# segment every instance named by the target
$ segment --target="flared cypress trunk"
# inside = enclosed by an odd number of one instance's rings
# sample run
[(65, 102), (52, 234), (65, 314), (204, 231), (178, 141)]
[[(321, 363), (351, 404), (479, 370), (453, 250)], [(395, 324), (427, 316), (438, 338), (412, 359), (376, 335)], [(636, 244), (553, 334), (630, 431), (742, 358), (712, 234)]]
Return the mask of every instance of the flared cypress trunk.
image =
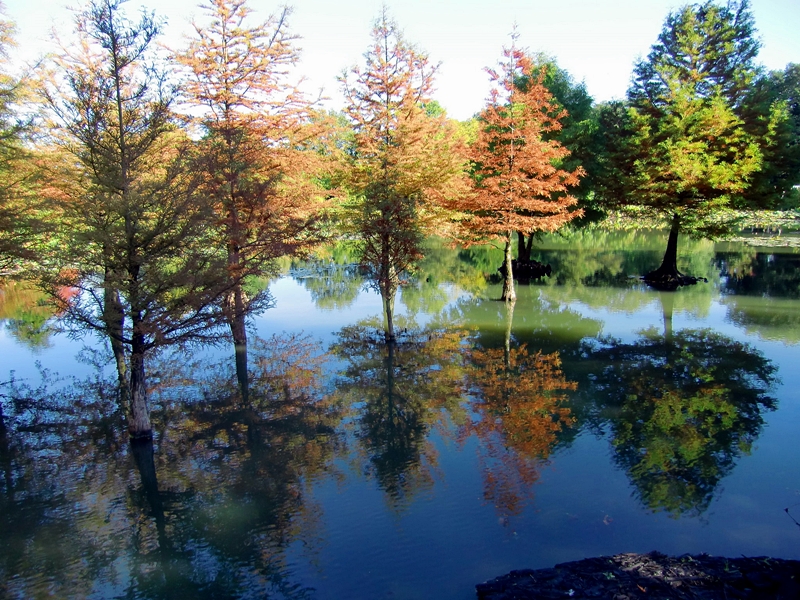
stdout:
[(130, 401), (129, 432), (132, 439), (147, 439), (152, 437), (152, 428), (150, 418), (150, 408), (148, 403), (145, 370), (145, 343), (144, 336), (139, 332), (141, 316), (133, 314), (133, 330), (130, 361)]
[(675, 213), (673, 216), (666, 250), (659, 268), (651, 272), (647, 273), (644, 277), (645, 281), (656, 283), (668, 284), (673, 281), (677, 282), (680, 279), (681, 275), (677, 268), (677, 250), (678, 238), (680, 227), (680, 217)]
[(654, 271), (646, 274), (643, 278), (648, 284), (659, 289), (666, 290), (675, 290), (678, 286), (697, 284), (698, 278), (682, 274), (677, 268), (677, 255), (678, 239), (680, 228), (680, 217), (676, 212), (673, 217), (666, 250), (660, 267)]
[(504, 273), (503, 290), (501, 300), (508, 302), (514, 302), (516, 298), (512, 268), (512, 231), (509, 231), (506, 235), (504, 254)]
[(681, 275), (677, 268), (677, 255), (678, 239), (680, 228), (680, 218), (676, 212), (673, 216), (666, 250), (661, 265), (654, 273), (658, 273), (662, 276), (671, 276), (677, 278)]
[(397, 341), (394, 329), (393, 315), (395, 306), (396, 288), (390, 284), (381, 286), (381, 293), (384, 309), (384, 329), (385, 341), (389, 344), (393, 344)]
[(517, 232), (518, 242), (518, 247), (517, 258), (518, 262), (524, 262), (526, 263), (531, 261), (531, 256), (533, 240), (533, 235), (526, 236), (523, 232), (519, 231)]

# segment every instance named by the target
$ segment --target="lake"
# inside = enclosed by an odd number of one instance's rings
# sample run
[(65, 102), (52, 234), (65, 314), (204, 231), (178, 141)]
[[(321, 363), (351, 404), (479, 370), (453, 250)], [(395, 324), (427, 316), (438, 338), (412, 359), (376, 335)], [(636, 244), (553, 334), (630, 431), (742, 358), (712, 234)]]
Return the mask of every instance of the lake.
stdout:
[(288, 265), (283, 276), (268, 283), (274, 306), (251, 320), (249, 404), (238, 401), (233, 357), (229, 347), (189, 348), (156, 357), (148, 364), (155, 435), (153, 446), (129, 444), (116, 401), (107, 351), (95, 337), (69, 337), (22, 286), (7, 286), (0, 297), (0, 400), (4, 422), (0, 437), (0, 598), (145, 598), (474, 599), (474, 584), (515, 569), (552, 567), (556, 563), (627, 551), (800, 558), (800, 257), (796, 248), (680, 240), (679, 268), (709, 281), (668, 293), (648, 289), (636, 276), (658, 266), (666, 241), (663, 233), (589, 231), (565, 237), (545, 237), (533, 257), (552, 265), (552, 277), (519, 286), (513, 309), (498, 301), (502, 286), (491, 278), (502, 254), (494, 249), (453, 250), (433, 239), (417, 274), (402, 288), (397, 304), (398, 345), (383, 344), (380, 297), (365, 285), (346, 250), (333, 249), (316, 260)]

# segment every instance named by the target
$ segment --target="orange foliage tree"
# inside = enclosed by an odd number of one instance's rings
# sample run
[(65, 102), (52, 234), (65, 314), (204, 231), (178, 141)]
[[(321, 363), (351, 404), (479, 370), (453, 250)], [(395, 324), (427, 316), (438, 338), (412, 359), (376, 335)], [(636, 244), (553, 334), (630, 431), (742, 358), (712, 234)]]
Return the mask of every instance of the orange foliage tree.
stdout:
[(347, 103), (345, 111), (354, 129), (354, 136), (345, 178), (349, 190), (356, 200), (349, 221), (359, 245), (361, 263), (383, 298), (386, 340), (394, 342), (393, 311), (395, 294), (405, 275), (412, 271), (421, 254), (421, 242), (437, 211), (436, 206), (448, 194), (456, 193), (464, 162), (455, 133), (443, 113), (437, 115), (430, 109), (433, 80), (437, 67), (430, 64), (428, 57), (406, 42), (397, 26), (384, 9), (372, 32), (373, 44), (365, 54), (365, 69), (354, 67), (342, 80)]
[[(317, 142), (320, 125), (315, 125), (312, 104), (289, 79), (289, 71), (298, 59), (297, 38), (288, 31), (289, 8), (259, 24), (250, 27), (245, 21), (251, 12), (243, 0), (209, 0), (205, 7), (211, 23), (206, 27), (195, 25), (195, 36), (176, 60), (186, 68), (188, 78), (183, 87), (185, 100), (199, 120), (204, 136), (200, 144), (199, 168), (205, 174), (204, 191), (215, 200), (218, 240), (226, 250), (231, 281), (241, 282), (242, 276), (270, 273), (277, 257), (303, 253), (320, 240), (322, 197), (312, 182), (319, 154), (306, 149)], [(248, 298), (241, 283), (235, 283), (227, 302), (228, 317), (236, 351), (238, 376), (245, 396), (247, 377), (246, 314), (269, 303), (267, 292)]]
[(567, 188), (578, 184), (583, 171), (580, 167), (570, 172), (557, 166), (570, 153), (556, 139), (545, 139), (549, 133), (559, 130), (566, 111), (559, 109), (551, 94), (543, 84), (543, 73), (535, 71), (532, 58), (512, 44), (511, 48), (504, 48), (499, 70), (487, 69), (493, 85), (487, 105), (479, 116), (480, 125), (477, 138), (470, 150), (474, 193), (459, 197), (449, 206), (466, 214), (462, 223), (470, 237), (502, 239), (505, 244), (503, 301), (516, 300), (513, 282), (511, 245), (513, 232), (552, 232), (582, 214), (582, 210), (571, 210), (578, 200), (566, 193)]

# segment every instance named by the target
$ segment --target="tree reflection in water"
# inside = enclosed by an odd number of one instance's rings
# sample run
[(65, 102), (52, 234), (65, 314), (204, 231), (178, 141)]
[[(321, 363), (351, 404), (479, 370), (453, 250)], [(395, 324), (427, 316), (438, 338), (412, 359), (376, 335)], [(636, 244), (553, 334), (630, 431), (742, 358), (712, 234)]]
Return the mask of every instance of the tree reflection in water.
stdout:
[(484, 496), (487, 502), (493, 502), (504, 523), (509, 516), (520, 514), (526, 502), (533, 498), (533, 484), (538, 481), (541, 468), (546, 462), (558, 440), (558, 433), (574, 424), (574, 420), (567, 405), (567, 392), (577, 389), (577, 383), (567, 381), (561, 367), (559, 353), (530, 352), (525, 343), (513, 347), (511, 331), (514, 304), (507, 305), (507, 323), (504, 348), (482, 348), (478, 343), (467, 352), (467, 366), (465, 371), (464, 392), (470, 400), (471, 418), (460, 427), (459, 439), (463, 441), (471, 435), (477, 436), (479, 443), (479, 458), (484, 479)]
[(776, 401), (769, 393), (776, 382), (776, 367), (756, 349), (708, 329), (672, 331), (672, 312), (668, 297), (661, 296), (664, 303), (664, 333), (651, 328), (642, 332), (638, 340), (628, 343), (611, 338), (585, 345), (588, 358), (604, 365), (594, 378), (593, 389), (597, 405), (597, 423), (600, 428), (610, 427), (616, 462), (625, 470), (635, 487), (635, 494), (644, 505), (654, 511), (665, 511), (676, 517), (685, 514), (699, 516), (708, 509), (720, 480), (730, 473), (740, 455), (748, 454), (764, 423), (762, 411), (776, 409)]
[(328, 471), (341, 443), (335, 432), (343, 413), (324, 393), (320, 376), (324, 359), (316, 350), (318, 342), (309, 338), (284, 336), (255, 344), (250, 404), (242, 405), (233, 364), (196, 363), (191, 369), (173, 358), (153, 367), (161, 376), (156, 393), (157, 450), (148, 442), (127, 444), (116, 408), (112, 382), (107, 385), (99, 378), (67, 383), (49, 378), (50, 385), (35, 390), (6, 386), (4, 431), (0, 431), (0, 527), (4, 533), (0, 549), (0, 574), (6, 583), (1, 593), (13, 597), (102, 595), (138, 598), (185, 597), (310, 597), (312, 591), (292, 582), (292, 570), (285, 558), (286, 549), (299, 541), (311, 553), (318, 544), (320, 507), (308, 500), (308, 483)]
[[(437, 451), (429, 436), (432, 428), (445, 422), (448, 417), (457, 420), (464, 418), (456, 383), (461, 375), (461, 345), (464, 335), (462, 331), (449, 329), (422, 329), (400, 320), (396, 342), (386, 343), (379, 320), (374, 320), (347, 327), (340, 331), (331, 352), (347, 362), (337, 377), (336, 394), (352, 410), (357, 448), (356, 459), (362, 472), (376, 480), (393, 508), (398, 509), (408, 505), (413, 497), (432, 486), (437, 468)], [(448, 428), (441, 426), (438, 431), (446, 435)]]

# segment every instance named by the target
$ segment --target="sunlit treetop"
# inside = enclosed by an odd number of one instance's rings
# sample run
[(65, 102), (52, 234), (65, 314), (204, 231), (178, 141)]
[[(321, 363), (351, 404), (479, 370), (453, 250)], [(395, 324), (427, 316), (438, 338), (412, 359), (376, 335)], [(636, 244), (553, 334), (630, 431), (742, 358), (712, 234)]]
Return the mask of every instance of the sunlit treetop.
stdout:
[(299, 60), (298, 36), (290, 32), (288, 24), (292, 9), (285, 7), (259, 24), (250, 24), (248, 18), (252, 11), (244, 0), (207, 0), (204, 8), (209, 21), (208, 25), (193, 24), (196, 34), (190, 41), (185, 51), (177, 55), (178, 63), (187, 68), (189, 75), (183, 85), (185, 95), (191, 104), (203, 106), (208, 110), (207, 117), (217, 121), (227, 121), (247, 115), (258, 116), (285, 114), (288, 106), (305, 107), (308, 103), (297, 87), (298, 82), (290, 82), (291, 68)]
[(474, 194), (462, 198), (452, 207), (470, 214), (467, 223), (469, 229), (482, 235), (503, 236), (512, 230), (527, 232), (554, 231), (581, 214), (581, 210), (570, 210), (578, 201), (566, 191), (577, 184), (584, 171), (579, 167), (570, 172), (559, 167), (561, 163), (571, 153), (549, 134), (559, 131), (565, 114), (543, 83), (545, 70), (536, 68), (529, 54), (513, 45), (503, 50), (503, 59), (497, 69), (486, 69), (493, 85), (486, 105), (479, 117), (480, 125), (477, 139), (471, 148), (470, 156), (474, 183)]
[(372, 30), (372, 44), (364, 55), (365, 65), (352, 68), (340, 78), (347, 103), (345, 111), (355, 132), (352, 151), (353, 167), (350, 172), (350, 185), (357, 190), (365, 190), (374, 182), (390, 183), (394, 191), (404, 197), (429, 200), (450, 194), (459, 187), (457, 181), (463, 161), (454, 126), (431, 99), (438, 65), (432, 64), (428, 56), (405, 40), (400, 29), (384, 9)]
[(679, 94), (708, 99), (718, 94), (724, 97), (734, 106), (738, 105), (757, 74), (755, 59), (760, 48), (750, 7), (749, 0), (733, 0), (722, 6), (708, 0), (704, 3), (688, 5), (668, 15), (661, 33), (646, 60), (640, 61), (635, 65), (633, 83), (628, 92), (629, 99), (637, 107), (665, 108)]

